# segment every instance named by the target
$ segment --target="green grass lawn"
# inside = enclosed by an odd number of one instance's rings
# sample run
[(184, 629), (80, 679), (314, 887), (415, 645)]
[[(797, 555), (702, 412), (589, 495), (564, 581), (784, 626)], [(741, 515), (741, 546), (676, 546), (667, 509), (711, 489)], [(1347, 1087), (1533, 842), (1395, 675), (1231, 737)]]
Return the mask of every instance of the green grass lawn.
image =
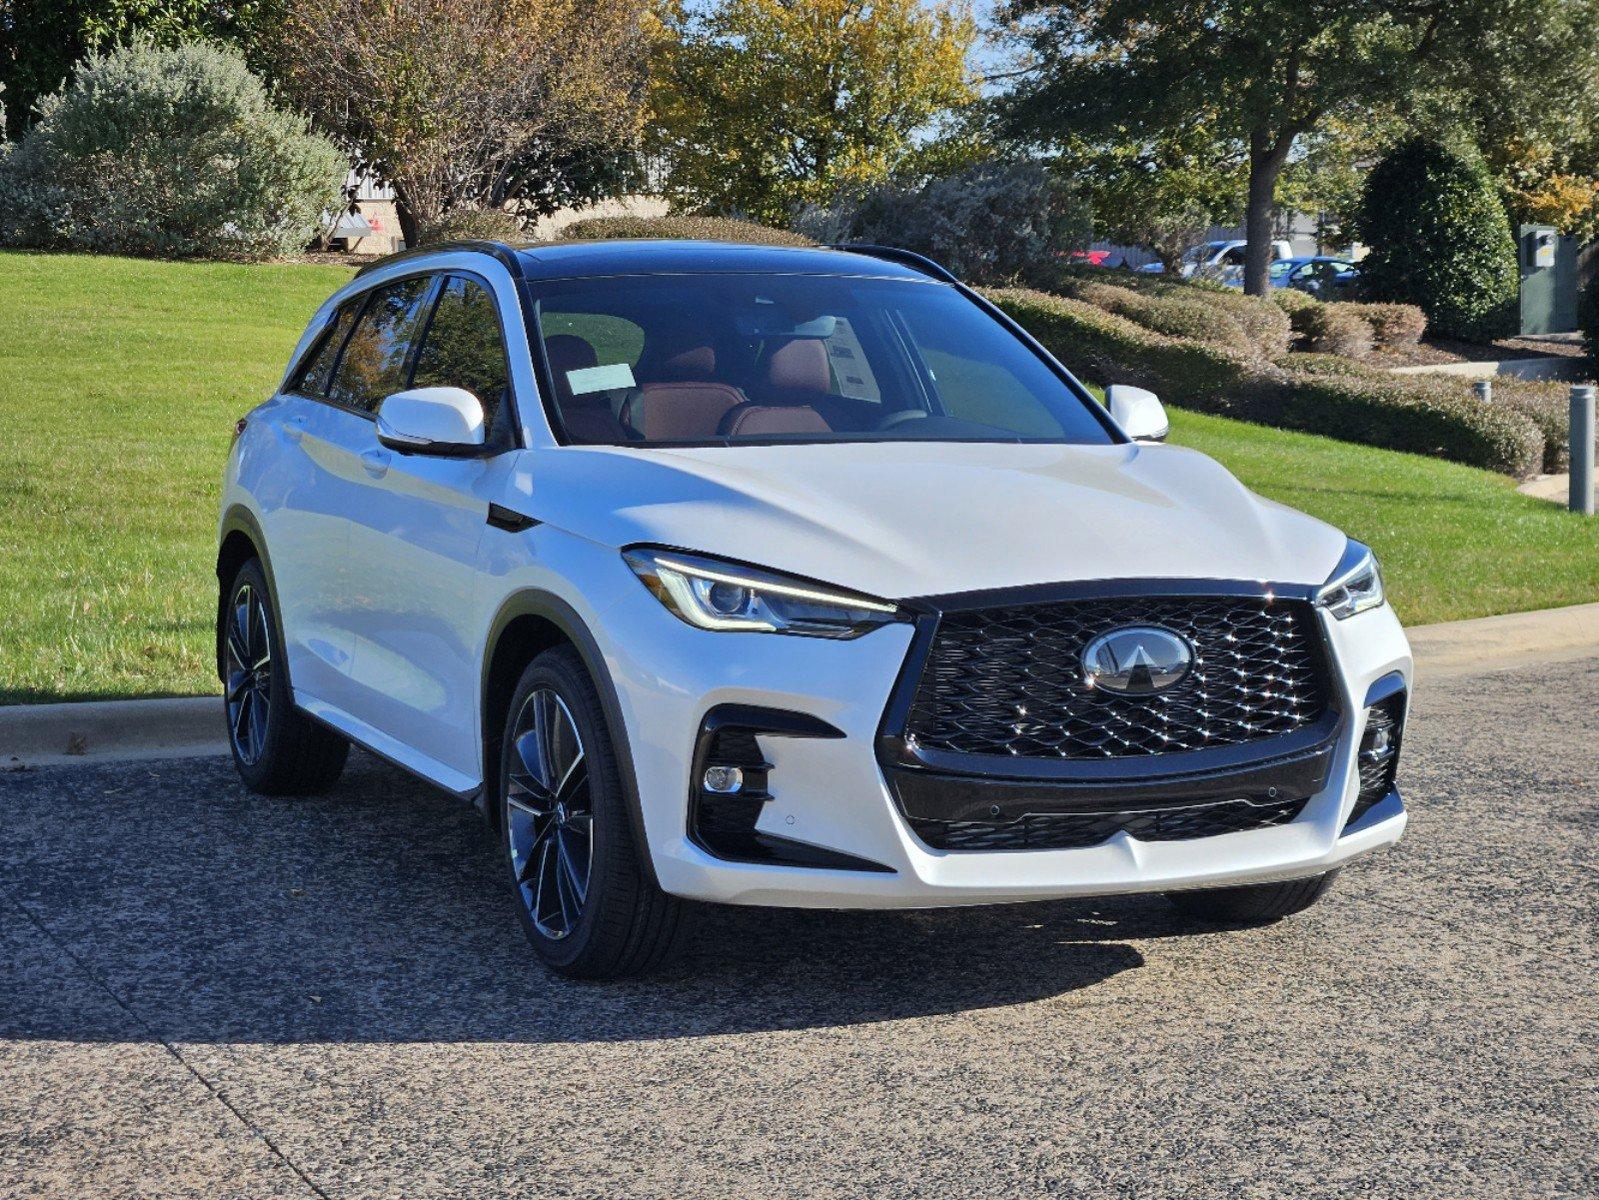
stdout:
[[(333, 267), (162, 263), (109, 258), (0, 254), (0, 703), (211, 692), (214, 527), (221, 470), (233, 421), (271, 391), (310, 312), (349, 272)], [(1177, 412), (1173, 439), (1216, 456), (1262, 493), (1330, 520), (1376, 547), (1385, 564), (1391, 595), (1408, 622), (1432, 621), (1599, 599), (1599, 520), (1586, 521), (1515, 493), (1508, 480), (1465, 467)]]

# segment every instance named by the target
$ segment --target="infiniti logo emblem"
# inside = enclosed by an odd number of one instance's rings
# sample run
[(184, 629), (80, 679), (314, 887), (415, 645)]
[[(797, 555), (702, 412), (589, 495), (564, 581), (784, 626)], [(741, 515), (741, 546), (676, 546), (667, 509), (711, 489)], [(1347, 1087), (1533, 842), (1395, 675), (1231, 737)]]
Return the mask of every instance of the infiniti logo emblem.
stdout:
[(1165, 690), (1179, 683), (1189, 672), (1194, 660), (1193, 648), (1186, 640), (1171, 630), (1153, 626), (1129, 626), (1106, 633), (1090, 641), (1081, 654), (1085, 681), (1089, 686), (1124, 695), (1149, 695)]

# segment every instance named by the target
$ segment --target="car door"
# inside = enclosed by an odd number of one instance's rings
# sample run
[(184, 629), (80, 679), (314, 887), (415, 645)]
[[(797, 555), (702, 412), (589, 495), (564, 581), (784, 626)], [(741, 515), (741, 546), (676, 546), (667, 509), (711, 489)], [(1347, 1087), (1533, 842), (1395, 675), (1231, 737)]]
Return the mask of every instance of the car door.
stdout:
[(363, 498), (351, 527), (348, 561), (359, 582), (352, 676), (359, 716), (376, 730), (375, 747), (463, 791), (475, 782), (478, 766), (475, 736), (478, 687), (474, 594), (478, 549), (487, 528), (484, 484), (494, 449), (511, 449), (516, 440), (505, 345), (494, 296), (484, 282), (466, 273), (443, 276), (430, 318), (420, 336), (407, 386), (454, 386), (469, 391), (485, 405), (486, 456), (467, 459), (400, 454), (379, 445), (374, 428), (365, 429)]
[(269, 465), (253, 483), (270, 563), (286, 658), (296, 692), (318, 699), (338, 694), (348, 668), (350, 646), (339, 615), (345, 592), (343, 569), (348, 536), (347, 513), (354, 497), (337, 463), (340, 415), (325, 399), (340, 354), (366, 298), (360, 296), (340, 306), (284, 390), (261, 415), (281, 442)]
[[(409, 353), (436, 283), (432, 276), (416, 276), (372, 288), (353, 304), (351, 325), (328, 372), (308, 404), (298, 436), (309, 467), (313, 504), (301, 503), (299, 520), (280, 537), (268, 531), (279, 591), (295, 594), (304, 613), (301, 656), (307, 670), (291, 654), (290, 668), (299, 704), (326, 719), (354, 711), (351, 670), (362, 603), (362, 582), (352, 568), (349, 552), (353, 523), (369, 496), (366, 484), (373, 464), (365, 456), (374, 444), (374, 413), (379, 399), (403, 386), (409, 367)], [(277, 561), (286, 553), (296, 566), (293, 584), (285, 583)], [(293, 615), (286, 617), (286, 627), (296, 624)]]

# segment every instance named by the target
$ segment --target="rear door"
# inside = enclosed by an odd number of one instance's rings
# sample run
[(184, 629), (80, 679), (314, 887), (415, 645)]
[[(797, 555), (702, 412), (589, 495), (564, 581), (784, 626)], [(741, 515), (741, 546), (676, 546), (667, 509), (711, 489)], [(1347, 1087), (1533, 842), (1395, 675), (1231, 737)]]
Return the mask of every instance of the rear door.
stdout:
[(487, 528), (484, 486), (492, 453), (516, 445), (505, 344), (493, 292), (476, 276), (456, 272), (442, 278), (429, 322), (420, 330), (405, 386), (454, 386), (470, 391), (484, 405), (487, 447), (486, 457), (465, 459), (400, 454), (380, 446), (373, 427), (363, 429), (361, 498), (350, 526), (349, 568), (358, 581), (354, 596), (353, 712), (377, 732), (372, 745), (462, 791), (474, 784), (478, 767), (476, 732), (478, 630), (474, 602), (478, 550)]

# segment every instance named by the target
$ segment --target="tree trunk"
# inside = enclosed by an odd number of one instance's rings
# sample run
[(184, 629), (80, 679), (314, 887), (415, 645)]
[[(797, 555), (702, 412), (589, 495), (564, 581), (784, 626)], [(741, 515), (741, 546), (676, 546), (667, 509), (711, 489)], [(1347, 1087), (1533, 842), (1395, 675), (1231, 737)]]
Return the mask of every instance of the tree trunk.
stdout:
[(1293, 133), (1283, 132), (1274, 137), (1269, 133), (1258, 131), (1251, 135), (1250, 160), (1245, 227), (1247, 245), (1243, 283), (1245, 294), (1261, 296), (1269, 294), (1268, 270), (1271, 260), (1272, 225), (1276, 184), (1293, 143)]
[(420, 221), (402, 191), (396, 188), (396, 211), (402, 235), (407, 248), (415, 248), (419, 243)]

